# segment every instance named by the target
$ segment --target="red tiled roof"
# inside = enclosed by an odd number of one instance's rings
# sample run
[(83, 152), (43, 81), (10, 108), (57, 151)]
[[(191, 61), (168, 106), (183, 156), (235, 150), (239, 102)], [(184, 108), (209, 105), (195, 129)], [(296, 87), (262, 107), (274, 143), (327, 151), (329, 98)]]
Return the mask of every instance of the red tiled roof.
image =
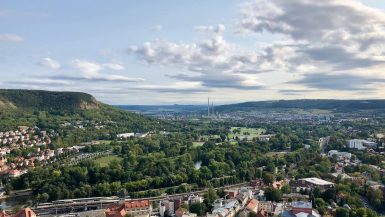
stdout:
[(128, 209), (142, 208), (146, 208), (149, 207), (149, 200), (141, 200), (139, 201), (126, 201), (125, 204), (125, 208)]
[(10, 215), (8, 215), (4, 210), (0, 212), (0, 217), (10, 217)]
[(18, 170), (9, 170), (8, 173), (12, 175), (18, 174), (21, 172)]
[(36, 217), (36, 215), (30, 208), (27, 208), (23, 209), (17, 212), (14, 216), (15, 217)]
[(256, 199), (251, 199), (247, 205), (246, 207), (247, 209), (252, 211), (257, 210), (258, 202)]
[(126, 207), (124, 205), (112, 204), (114, 205), (110, 205), (106, 210), (105, 213), (106, 217), (123, 217), (126, 213), (124, 208)]

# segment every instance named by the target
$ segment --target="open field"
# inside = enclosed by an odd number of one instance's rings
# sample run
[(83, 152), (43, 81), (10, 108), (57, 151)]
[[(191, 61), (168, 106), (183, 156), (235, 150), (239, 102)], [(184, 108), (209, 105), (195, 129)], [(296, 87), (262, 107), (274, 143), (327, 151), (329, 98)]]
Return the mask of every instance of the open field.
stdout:
[[(237, 137), (241, 140), (246, 138), (246, 140), (251, 140), (256, 137), (257, 137), (262, 134), (266, 132), (265, 131), (264, 129), (256, 128), (237, 127), (232, 127), (231, 129), (231, 133), (228, 134), (228, 137), (232, 139), (233, 138)], [(239, 131), (234, 133), (234, 129), (235, 131), (239, 130)]]
[(193, 147), (198, 147), (203, 146), (204, 142), (193, 142)]
[(122, 161), (122, 158), (114, 155), (108, 155), (110, 156), (105, 156), (98, 158), (94, 159), (94, 162), (98, 164), (102, 167), (105, 167), (109, 165), (109, 163), (113, 161), (114, 160)]

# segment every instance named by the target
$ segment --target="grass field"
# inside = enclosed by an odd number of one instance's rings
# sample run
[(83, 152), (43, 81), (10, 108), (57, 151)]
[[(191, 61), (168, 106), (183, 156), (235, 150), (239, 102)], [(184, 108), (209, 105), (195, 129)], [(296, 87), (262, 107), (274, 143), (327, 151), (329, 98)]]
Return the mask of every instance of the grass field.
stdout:
[[(255, 128), (237, 127), (232, 127), (231, 129), (231, 133), (228, 134), (229, 139), (230, 138), (234, 138), (234, 137), (238, 136), (238, 138), (242, 140), (242, 139), (246, 138), (247, 140), (251, 140), (256, 137), (257, 137), (262, 134), (265, 133), (265, 130), (260, 128)], [(234, 130), (236, 130), (239, 129), (240, 131), (241, 132), (233, 133)]]
[(193, 147), (198, 147), (203, 146), (204, 142), (193, 142)]
[(109, 165), (109, 163), (113, 161), (114, 160), (122, 161), (122, 158), (117, 156), (111, 155), (107, 156), (106, 156), (94, 159), (94, 162), (98, 164), (102, 167), (105, 167)]

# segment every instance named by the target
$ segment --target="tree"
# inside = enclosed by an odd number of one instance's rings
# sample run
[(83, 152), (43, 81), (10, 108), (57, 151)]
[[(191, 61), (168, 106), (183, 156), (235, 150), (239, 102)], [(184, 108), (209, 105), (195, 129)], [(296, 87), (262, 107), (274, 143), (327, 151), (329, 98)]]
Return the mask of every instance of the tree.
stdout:
[(191, 213), (195, 213), (199, 216), (204, 216), (206, 208), (205, 204), (203, 203), (192, 203), (189, 208), (189, 210)]
[(267, 172), (263, 174), (263, 182), (267, 185), (271, 185), (275, 180), (275, 178), (273, 174), (269, 173), (268, 174)]
[(336, 217), (349, 217), (349, 210), (345, 208), (337, 208), (336, 211)]
[(211, 205), (218, 197), (216, 190), (212, 189), (214, 188), (209, 188), (207, 192), (204, 195), (204, 201), (207, 208), (211, 206)]
[(266, 188), (264, 193), (266, 197), (267, 200), (272, 201), (278, 202), (280, 201), (282, 197), (282, 193), (281, 190), (272, 188)]

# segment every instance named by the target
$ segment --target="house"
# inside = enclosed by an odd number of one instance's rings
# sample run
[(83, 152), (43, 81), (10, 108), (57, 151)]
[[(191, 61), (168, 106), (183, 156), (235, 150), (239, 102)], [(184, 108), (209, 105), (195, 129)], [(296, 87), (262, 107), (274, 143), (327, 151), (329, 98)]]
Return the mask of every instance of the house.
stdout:
[(8, 177), (11, 178), (20, 176), (22, 174), (20, 170), (9, 170), (8, 173)]
[(0, 217), (12, 217), (8, 214), (3, 210), (1, 211), (0, 212)]
[(241, 190), (240, 188), (236, 197), (236, 199), (240, 202), (242, 206), (245, 206), (248, 201), (252, 198), (253, 194), (253, 192), (249, 189), (245, 188), (241, 188)]
[(23, 209), (22, 209), (16, 213), (13, 217), (36, 217), (37, 215), (29, 208), (25, 208)]
[(131, 138), (129, 137), (134, 137), (135, 135), (135, 133), (124, 133), (122, 134), (117, 134), (117, 138), (124, 139)]
[(339, 160), (342, 159), (351, 159), (352, 155), (351, 153), (345, 152), (340, 152), (336, 150), (330, 150), (328, 153), (328, 157), (331, 157), (336, 156), (338, 160), (339, 158)]
[(175, 211), (175, 216), (178, 217), (195, 217), (198, 216), (194, 213), (192, 213), (188, 212), (188, 210), (184, 208), (181, 207)]
[(126, 213), (124, 205), (119, 205), (121, 206), (112, 206), (107, 208), (105, 212), (105, 216), (108, 217), (123, 217), (127, 214)]
[(321, 217), (321, 215), (316, 212), (312, 207), (312, 203), (310, 202), (298, 201), (296, 202), (292, 202), (290, 206), (291, 206), (291, 211), (290, 209), (285, 211), (280, 215), (283, 217)]
[(198, 195), (190, 194), (187, 199), (187, 203), (191, 205), (191, 204), (196, 203), (202, 203), (204, 199), (202, 199), (204, 198)]
[(239, 217), (250, 217), (251, 213), (257, 214), (258, 212), (258, 206), (259, 202), (255, 199), (251, 199), (243, 209), (238, 213)]
[(326, 190), (334, 187), (334, 183), (317, 178), (313, 178), (305, 178), (297, 180), (294, 180), (290, 181), (290, 186), (292, 190), (292, 192), (299, 192), (302, 190), (312, 190), (317, 187), (322, 190)]
[(124, 204), (113, 204), (108, 207), (105, 212), (106, 216), (107, 217), (122, 217), (127, 214), (134, 217), (139, 216), (143, 216), (149, 217), (151, 214), (152, 208), (150, 204), (149, 200), (137, 200), (133, 201), (125, 201)]
[(238, 193), (238, 189), (232, 188), (234, 189), (226, 189), (225, 192), (227, 194), (227, 198), (230, 199), (234, 198), (236, 197)]
[(259, 201), (258, 207), (258, 211), (264, 210), (264, 211), (268, 213), (272, 213), (274, 210), (274, 206), (273, 202), (269, 201)]

